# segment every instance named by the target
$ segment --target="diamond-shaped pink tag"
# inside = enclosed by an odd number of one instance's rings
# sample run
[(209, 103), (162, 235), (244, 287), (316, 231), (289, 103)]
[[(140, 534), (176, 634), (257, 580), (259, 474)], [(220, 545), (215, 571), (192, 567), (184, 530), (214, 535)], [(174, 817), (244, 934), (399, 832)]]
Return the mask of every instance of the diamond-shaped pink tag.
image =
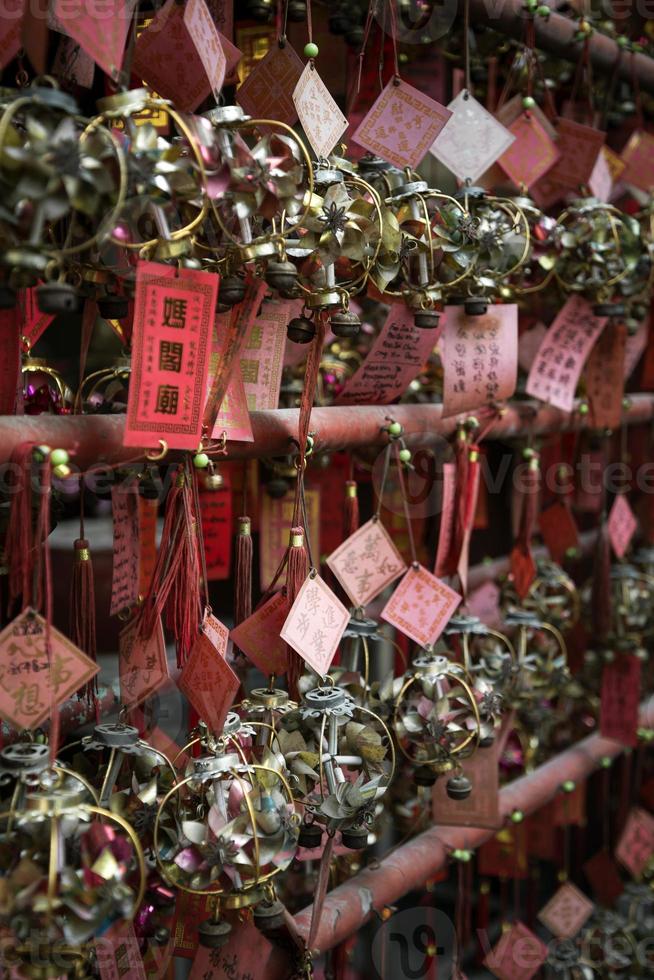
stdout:
[(517, 186), (524, 184), (529, 188), (550, 170), (559, 159), (561, 154), (551, 137), (536, 115), (529, 113), (523, 113), (514, 120), (509, 129), (514, 138), (513, 144), (499, 159), (498, 164)]
[(59, 705), (88, 682), (100, 668), (65, 636), (52, 626), (50, 630), (51, 667), (46, 648), (46, 620), (40, 615), (28, 607), (0, 633), (0, 715), (12, 726), (19, 729), (33, 729), (43, 724), (50, 715), (53, 705)]
[(488, 970), (501, 980), (528, 980), (536, 974), (542, 964), (546, 960), (548, 953), (546, 945), (521, 922), (517, 921), (512, 925), (510, 929), (503, 933), (495, 947), (488, 953), (483, 961)]
[(587, 921), (594, 909), (594, 903), (570, 882), (565, 882), (539, 913), (538, 918), (557, 938), (568, 939), (576, 935)]
[(460, 604), (462, 597), (421, 565), (413, 565), (406, 573), (382, 611), (381, 618), (393, 625), (410, 638), (423, 646), (433, 645), (440, 636), (456, 608)]
[(610, 541), (615, 555), (619, 558), (623, 557), (629, 546), (637, 527), (637, 521), (625, 494), (618, 494), (615, 499), (608, 518), (607, 527)]
[(352, 137), (355, 142), (398, 167), (417, 167), (431, 147), (437, 137), (452, 115), (451, 111), (404, 81), (391, 79), (364, 118)]
[(342, 543), (327, 559), (327, 564), (355, 606), (361, 608), (371, 601), (389, 585), (403, 574), (407, 566), (387, 531), (379, 520), (373, 518), (361, 527)]
[(637, 880), (654, 854), (654, 818), (645, 809), (633, 807), (630, 811), (624, 828), (615, 851), (615, 857)]
[(293, 92), (298, 82), (304, 67), (298, 55), (287, 40), (283, 47), (278, 43), (273, 43), (265, 57), (255, 63), (254, 67), (237, 91), (236, 100), (248, 114), (254, 117), (278, 120), (292, 126), (297, 121), (298, 115), (293, 100)]
[(287, 617), (280, 634), (282, 639), (297, 652), (314, 671), (322, 677), (326, 676), (350, 617), (348, 611), (320, 576), (311, 573), (303, 584)]
[(121, 701), (127, 708), (133, 708), (149, 697), (166, 682), (169, 676), (163, 629), (160, 617), (151, 636), (145, 639), (138, 635), (138, 617), (125, 626), (119, 635), (119, 677)]
[(509, 147), (516, 138), (469, 93), (464, 90), (446, 107), (453, 113), (447, 125), (431, 146), (430, 153), (438, 159), (461, 180), (477, 181)]
[(240, 680), (224, 658), (225, 647), (223, 641), (227, 628), (219, 630), (214, 623), (205, 624), (199, 632), (187, 661), (179, 676), (177, 683), (179, 688), (202, 719), (214, 734), (221, 734), (226, 716), (227, 716), (240, 685)]
[(289, 601), (284, 592), (280, 591), (275, 593), (249, 617), (233, 630), (230, 635), (235, 647), (243, 651), (253, 664), (267, 676), (274, 675), (278, 676), (285, 673), (287, 664), (287, 647), (280, 634), (289, 612)]
[(293, 100), (300, 122), (311, 145), (318, 157), (325, 157), (333, 150), (348, 126), (348, 121), (341, 111), (312, 63), (308, 61), (293, 92)]

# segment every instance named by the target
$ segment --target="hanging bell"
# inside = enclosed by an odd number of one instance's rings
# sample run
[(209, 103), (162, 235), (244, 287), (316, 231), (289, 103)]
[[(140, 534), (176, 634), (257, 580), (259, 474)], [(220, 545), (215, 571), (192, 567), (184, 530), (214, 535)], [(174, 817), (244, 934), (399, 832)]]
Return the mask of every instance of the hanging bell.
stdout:
[(229, 939), (232, 929), (231, 924), (225, 921), (217, 921), (210, 919), (200, 923), (198, 927), (198, 944), (209, 949), (217, 949), (223, 947)]
[(433, 329), (438, 326), (440, 318), (440, 312), (433, 309), (426, 309), (422, 310), (419, 310), (414, 313), (414, 325), (420, 329)]
[(338, 9), (330, 15), (328, 21), (329, 29), (331, 33), (340, 36), (344, 35), (352, 29), (352, 24), (344, 9)]
[(204, 479), (204, 486), (206, 490), (213, 491), (221, 489), (224, 485), (224, 477), (215, 464), (211, 462)]
[(223, 277), (220, 282), (218, 294), (218, 306), (223, 312), (244, 300), (246, 288), (244, 279), (236, 275), (232, 275)]
[(81, 300), (75, 288), (70, 283), (54, 281), (40, 284), (36, 289), (38, 307), (41, 312), (54, 315), (79, 312), (81, 305)]
[(5, 283), (0, 283), (0, 309), (11, 309), (15, 307), (17, 299), (15, 291)]
[(354, 25), (345, 33), (345, 41), (350, 46), (358, 49), (362, 46), (364, 39), (364, 28), (360, 25)]
[(414, 775), (414, 779), (417, 786), (424, 787), (430, 787), (434, 785), (436, 781), (436, 772), (429, 766), (418, 766), (415, 770)]
[(359, 850), (363, 849), (367, 846), (368, 836), (368, 831), (366, 827), (354, 827), (344, 828), (341, 833), (342, 843), (344, 846), (354, 850)]
[(125, 296), (115, 293), (107, 293), (106, 295), (98, 299), (97, 304), (99, 314), (104, 320), (121, 319), (127, 317), (129, 310), (129, 305), (128, 300)]
[(486, 299), (475, 297), (465, 298), (464, 305), (465, 314), (469, 316), (481, 316), (486, 314), (488, 306)]
[(341, 338), (348, 338), (357, 336), (360, 329), (360, 319), (356, 314), (348, 310), (334, 312), (331, 317), (331, 328), (334, 335)]
[(287, 260), (271, 260), (266, 267), (265, 280), (270, 287), (274, 289), (284, 298), (292, 298), (295, 294), (297, 288), (298, 272), (294, 264)]
[(468, 798), (472, 790), (472, 785), (469, 779), (465, 775), (461, 774), (450, 777), (447, 781), (446, 786), (447, 795), (454, 800), (464, 800)]
[(304, 344), (310, 343), (316, 335), (315, 323), (303, 316), (291, 318), (287, 326), (287, 335), (288, 339), (295, 343)]
[(278, 899), (274, 899), (272, 902), (258, 905), (255, 909), (253, 917), (255, 926), (263, 933), (273, 932), (279, 929), (284, 925), (285, 919), (285, 907)]
[(289, 485), (287, 481), (280, 477), (273, 477), (266, 485), (266, 491), (272, 499), (280, 499), (285, 496), (289, 488)]
[(603, 303), (596, 303), (593, 307), (593, 312), (595, 316), (602, 317), (607, 317), (620, 318), (626, 316), (626, 306), (622, 303), (601, 302)]
[(270, 17), (272, 10), (272, 5), (271, 0), (247, 0), (245, 14), (248, 17), (260, 22), (266, 22)]
[(308, 824), (304, 823), (300, 828), (298, 840), (298, 846), (312, 849), (320, 846), (322, 841), (323, 832), (322, 827), (315, 823)]
[(287, 17), (290, 22), (302, 22), (306, 19), (307, 11), (306, 2), (303, 0), (289, 0), (287, 7)]

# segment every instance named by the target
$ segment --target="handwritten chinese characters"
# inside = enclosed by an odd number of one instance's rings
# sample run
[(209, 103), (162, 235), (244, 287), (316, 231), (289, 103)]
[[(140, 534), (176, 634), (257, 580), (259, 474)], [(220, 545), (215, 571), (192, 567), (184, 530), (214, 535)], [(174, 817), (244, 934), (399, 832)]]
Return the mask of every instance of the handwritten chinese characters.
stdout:
[(432, 645), (438, 639), (461, 600), (461, 596), (433, 575), (424, 566), (416, 565), (408, 570), (382, 611), (381, 617), (416, 642), (424, 646)]
[(326, 676), (349, 619), (349, 612), (319, 575), (309, 575), (303, 584), (295, 600), (281, 631), (281, 638), (297, 652), (314, 671), (322, 677)]
[(140, 262), (137, 268), (133, 340), (133, 364), (124, 437), (124, 444), (130, 446), (157, 445), (162, 438), (170, 448), (196, 450), (202, 431), (202, 418), (206, 396), (210, 343), (217, 293), (218, 278), (212, 274), (189, 269), (178, 270), (156, 263)]
[(54, 704), (58, 705), (91, 680), (99, 670), (98, 666), (54, 627), (50, 627), (50, 654), (48, 655), (46, 640), (46, 621), (32, 609), (26, 609), (0, 633), (0, 714), (9, 724), (18, 729), (34, 729), (46, 721)]
[(627, 746), (636, 747), (638, 743), (638, 722), (641, 687), (641, 661), (635, 655), (622, 652), (617, 654), (613, 662), (605, 664), (603, 669), (600, 708), (600, 733), (604, 737), (613, 739)]
[(442, 340), (444, 372), (443, 393), (443, 415), (448, 417), (511, 397), (515, 389), (517, 378), (517, 305), (492, 305), (484, 316), (467, 316), (463, 307), (453, 306), (447, 307)]
[(112, 487), (113, 549), (113, 570), (110, 614), (115, 615), (131, 608), (138, 601), (139, 587), (139, 498), (135, 485), (118, 484)]
[(615, 852), (615, 857), (635, 878), (639, 878), (647, 864), (654, 854), (654, 818), (646, 811), (640, 808), (633, 808), (629, 814)]
[(207, 724), (214, 734), (220, 734), (226, 717), (240, 684), (240, 680), (223, 657), (224, 649), (223, 637), (218, 637), (219, 647), (215, 644), (216, 632), (202, 628), (198, 634), (189, 657), (178, 679), (178, 686), (198, 714)]
[(539, 919), (553, 935), (563, 939), (571, 938), (578, 933), (593, 912), (594, 905), (585, 895), (569, 881), (561, 886), (550, 900), (538, 914)]
[(128, 708), (138, 705), (162, 686), (169, 676), (164, 637), (162, 624), (159, 618), (151, 637), (138, 636), (138, 620), (134, 620), (126, 625), (119, 635), (119, 675), (121, 702)]
[(582, 297), (576, 295), (569, 298), (545, 334), (529, 373), (526, 388), (527, 393), (568, 412), (572, 410), (577, 383), (582, 369), (590, 351), (606, 324), (606, 318), (595, 316), (589, 303)]
[(348, 127), (348, 121), (338, 107), (311, 61), (308, 61), (293, 92), (293, 100), (301, 124), (312, 147), (319, 158), (326, 156), (330, 153)]
[(362, 607), (366, 605), (382, 592), (385, 588), (402, 575), (406, 568), (406, 564), (387, 531), (379, 520), (373, 518), (361, 527), (341, 544), (327, 559), (327, 564), (355, 606)]

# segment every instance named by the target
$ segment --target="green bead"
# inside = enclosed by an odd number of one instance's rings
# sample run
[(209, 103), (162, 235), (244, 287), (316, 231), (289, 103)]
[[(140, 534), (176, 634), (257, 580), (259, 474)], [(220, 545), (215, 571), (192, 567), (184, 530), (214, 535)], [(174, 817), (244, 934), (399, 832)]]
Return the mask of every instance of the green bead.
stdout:
[(69, 453), (64, 449), (53, 449), (50, 454), (50, 460), (53, 467), (67, 464), (69, 461)]
[(628, 397), (624, 397), (622, 401), (622, 407), (624, 410), (628, 410), (630, 408), (632, 403), (630, 398)]
[(600, 760), (600, 764), (601, 768), (606, 769), (610, 768), (612, 764), (612, 758), (604, 755)]
[(388, 431), (389, 435), (394, 436), (400, 436), (403, 430), (400, 423), (394, 421), (390, 423), (388, 427)]
[(616, 40), (617, 45), (622, 48), (625, 48), (629, 46), (629, 38), (621, 34)]
[(534, 98), (530, 96), (525, 96), (522, 100), (523, 109), (528, 110), (532, 109), (536, 106), (536, 102)]
[(579, 406), (578, 410), (580, 415), (587, 415), (589, 411), (589, 407), (587, 403), (586, 402), (582, 402)]
[(208, 455), (204, 452), (196, 453), (193, 459), (193, 466), (197, 469), (204, 469), (208, 467), (210, 460)]
[(521, 823), (524, 819), (524, 815), (522, 811), (518, 809), (511, 812), (510, 818), (512, 822), (516, 824)]
[(576, 786), (575, 782), (572, 780), (566, 780), (561, 787), (562, 791), (566, 793), (571, 793), (575, 790)]
[(546, 5), (542, 4), (537, 7), (536, 13), (540, 16), (544, 18), (548, 18), (551, 12), (550, 8)]
[(402, 463), (408, 463), (411, 459), (411, 453), (409, 449), (401, 449), (399, 452), (399, 458)]
[(304, 48), (304, 55), (308, 58), (316, 58), (319, 53), (319, 49), (317, 45), (313, 42), (308, 42)]
[(565, 557), (571, 559), (577, 558), (579, 554), (579, 549), (575, 546), (571, 546), (566, 549), (565, 553)]
[(39, 462), (44, 462), (49, 456), (52, 450), (50, 446), (44, 444), (34, 448), (34, 453), (35, 459)]

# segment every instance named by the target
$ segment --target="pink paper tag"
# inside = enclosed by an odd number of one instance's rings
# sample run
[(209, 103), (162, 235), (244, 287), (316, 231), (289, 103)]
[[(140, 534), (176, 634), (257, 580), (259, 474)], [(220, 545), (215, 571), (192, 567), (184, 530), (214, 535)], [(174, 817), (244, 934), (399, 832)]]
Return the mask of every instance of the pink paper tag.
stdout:
[(607, 158), (603, 147), (598, 155), (589, 180), (589, 188), (593, 196), (606, 204), (611, 198), (613, 187), (613, 181)]
[(626, 165), (624, 170), (620, 177), (620, 182), (632, 185), (647, 193), (654, 187), (654, 134), (639, 130), (632, 134), (621, 155), (622, 162)]
[(640, 324), (635, 334), (628, 336), (626, 340), (624, 359), (624, 363), (623, 378), (625, 382), (631, 377), (647, 346), (649, 331), (649, 319), (645, 318)]
[(115, 923), (101, 936), (96, 939), (94, 944), (98, 970), (102, 980), (146, 980), (146, 975), (137, 937), (132, 922), (119, 921)]
[(517, 380), (518, 318), (516, 305), (492, 305), (484, 316), (467, 316), (463, 307), (447, 306), (441, 344), (444, 369), (443, 392), (443, 417), (455, 415), (509, 398), (514, 393)]
[(130, 609), (137, 603), (139, 596), (139, 498), (136, 486), (123, 484), (113, 485), (111, 490), (113, 529), (113, 567), (110, 615), (115, 615)]
[(520, 334), (518, 342), (518, 363), (520, 368), (525, 372), (529, 372), (546, 333), (547, 329), (545, 325), (539, 322), (529, 329)]
[(54, 14), (63, 31), (79, 43), (84, 50), (102, 69), (108, 75), (116, 79), (122, 67), (126, 39), (131, 24), (135, 0), (104, 0), (99, 4), (91, 0), (55, 0)]
[(502, 824), (502, 818), (499, 811), (499, 783), (498, 742), (488, 748), (477, 748), (472, 756), (461, 763), (463, 774), (471, 781), (472, 791), (465, 800), (453, 800), (447, 793), (447, 776), (437, 779), (432, 791), (432, 818), (435, 825), (455, 825), (460, 827), (491, 828), (499, 828)]
[(208, 581), (217, 581), (229, 578), (231, 564), (232, 542), (232, 492), (228, 485), (221, 488), (201, 491), (199, 495), (201, 522)]
[(230, 378), (225, 395), (221, 404), (212, 433), (214, 439), (220, 439), (223, 433), (228, 441), (254, 441), (247, 400), (244, 385), (240, 374), (235, 371)]
[(33, 729), (42, 725), (50, 716), (52, 705), (59, 705), (86, 684), (98, 673), (99, 667), (67, 638), (54, 627), (50, 629), (51, 661), (46, 648), (46, 620), (29, 607), (5, 627), (0, 634), (0, 714), (9, 724), (18, 729)]
[(311, 61), (308, 61), (293, 92), (293, 101), (302, 127), (314, 151), (319, 158), (328, 156), (340, 139), (348, 127), (348, 121), (338, 107)]
[(454, 533), (455, 511), (456, 479), (456, 464), (452, 462), (445, 462), (442, 466), (442, 494), (441, 503), (440, 526), (434, 574), (438, 576), (443, 574), (452, 544), (452, 538)]
[(24, 10), (26, 5), (26, 0), (7, 0), (0, 23), (0, 68), (4, 68), (17, 54), (21, 46), (21, 36)]
[(389, 404), (405, 391), (410, 382), (415, 378), (428, 359), (440, 337), (441, 327), (430, 330), (415, 327), (412, 312), (403, 305), (393, 304), (390, 309), (386, 320), (363, 364), (346, 384), (336, 400), (338, 405), (365, 404)]
[(206, 632), (200, 631), (193, 645), (190, 655), (179, 676), (177, 682), (179, 688), (200, 717), (208, 726), (213, 734), (218, 735), (222, 732), (224, 722), (240, 685), (239, 678), (223, 658)]
[(119, 635), (119, 675), (121, 703), (129, 708), (133, 708), (154, 694), (169, 679), (169, 672), (162, 624), (159, 618), (151, 636), (145, 638), (138, 635), (138, 617), (125, 626)]
[(626, 823), (615, 851), (615, 857), (636, 879), (640, 878), (643, 871), (654, 854), (654, 817), (641, 808), (631, 808)]
[(576, 190), (580, 185), (588, 183), (605, 138), (605, 133), (599, 130), (567, 118), (560, 117), (557, 124), (557, 146), (560, 153), (559, 160), (547, 174), (554, 182)]
[(451, 116), (452, 112), (407, 83), (391, 78), (353, 135), (353, 141), (400, 168), (407, 166), (414, 168), (418, 166)]
[(280, 591), (275, 593), (249, 617), (231, 631), (230, 635), (235, 647), (242, 651), (261, 672), (268, 677), (272, 675), (280, 676), (286, 672), (287, 654), (286, 644), (281, 638), (280, 634), (289, 612), (289, 602), (284, 593)]
[(615, 499), (611, 508), (607, 523), (608, 532), (611, 545), (616, 556), (621, 559), (628, 549), (637, 527), (637, 521), (625, 494), (618, 494)]
[(229, 629), (210, 612), (206, 610), (204, 616), (201, 629), (210, 640), (214, 647), (221, 657), (226, 658), (230, 634)]
[(92, 58), (69, 36), (62, 36), (59, 41), (52, 70), (54, 77), (64, 79), (72, 85), (87, 88), (92, 87), (95, 70), (95, 64)]
[(327, 565), (336, 577), (355, 607), (364, 607), (406, 571), (407, 566), (381, 521), (373, 518), (362, 526), (341, 544), (327, 559)]
[(622, 418), (624, 385), (624, 363), (626, 339), (626, 325), (619, 323), (612, 323), (607, 326), (597, 340), (589, 356), (585, 371), (585, 384), (590, 407), (593, 426), (598, 429), (604, 428), (615, 429), (619, 427)]
[(467, 598), (467, 607), (471, 615), (478, 617), (485, 624), (493, 628), (498, 627), (502, 619), (499, 607), (500, 590), (495, 582), (490, 581), (481, 585), (470, 593)]
[(466, 91), (461, 91), (447, 107), (452, 114), (446, 126), (435, 140), (430, 149), (431, 154), (438, 159), (462, 181), (469, 180), (474, 183), (486, 172), (514, 141), (515, 137), (471, 95)]
[(548, 957), (548, 947), (521, 922), (515, 921), (507, 931), (503, 932), (497, 944), (486, 956), (483, 963), (492, 974), (502, 980), (531, 980)]
[(293, 93), (305, 66), (287, 39), (282, 47), (279, 43), (273, 43), (264, 58), (256, 62), (251, 72), (237, 90), (236, 99), (246, 113), (253, 117), (279, 120), (291, 126), (297, 121), (298, 115), (293, 99)]
[(205, 71), (215, 98), (219, 99), (225, 76), (227, 63), (225, 53), (221, 44), (219, 33), (213, 21), (205, 0), (188, 0), (184, 6), (184, 24), (199, 56)]
[(572, 411), (577, 383), (582, 369), (590, 351), (607, 322), (607, 318), (595, 316), (589, 303), (577, 294), (568, 299), (547, 331), (532, 365), (526, 385), (526, 393), (549, 403), (567, 412)]
[(141, 261), (137, 265), (135, 308), (132, 341), (132, 372), (123, 442), (126, 446), (157, 446), (162, 439), (170, 448), (196, 450), (201, 438), (203, 415), (206, 397), (210, 346), (218, 284), (216, 275), (186, 268), (179, 269), (161, 264)]
[(325, 678), (350, 618), (350, 613), (318, 574), (307, 577), (295, 599), (281, 630), (281, 638), (298, 653), (317, 674)]
[(276, 971), (268, 962), (271, 957), (271, 944), (262, 933), (251, 921), (236, 921), (227, 942), (222, 948), (212, 949), (196, 945), (197, 951), (187, 980), (259, 980), (264, 977), (268, 980), (281, 980), (285, 973)]
[(600, 732), (602, 736), (635, 748), (638, 744), (639, 705), (641, 692), (641, 661), (634, 655), (621, 652), (616, 654), (614, 662), (605, 664), (603, 668), (600, 707)]
[(498, 164), (508, 176), (518, 188), (523, 184), (529, 188), (553, 167), (562, 155), (546, 129), (535, 114), (523, 111), (510, 125), (509, 130), (514, 137), (513, 145), (500, 157)]
[(381, 612), (381, 617), (423, 647), (433, 645), (440, 636), (456, 608), (461, 603), (461, 596), (422, 566), (418, 565), (410, 567)]
[(241, 349), (240, 369), (249, 411), (275, 410), (278, 408), (286, 341), (286, 329), (291, 316), (292, 301), (266, 302), (259, 315), (251, 322)]
[[(260, 534), (259, 538), (260, 556), (260, 579), (262, 591), (267, 589), (273, 578), (289, 543), (289, 532), (293, 522), (294, 504), (294, 495), (288, 492), (283, 498), (272, 498), (265, 490), (261, 495)], [(305, 489), (305, 498), (309, 536), (314, 554), (320, 554), (320, 489)], [(282, 585), (285, 580), (283, 575), (277, 585)]]
[(549, 901), (538, 914), (538, 918), (552, 934), (562, 939), (569, 939), (576, 935), (588, 920), (594, 909), (594, 903), (571, 883), (567, 882), (560, 887)]

